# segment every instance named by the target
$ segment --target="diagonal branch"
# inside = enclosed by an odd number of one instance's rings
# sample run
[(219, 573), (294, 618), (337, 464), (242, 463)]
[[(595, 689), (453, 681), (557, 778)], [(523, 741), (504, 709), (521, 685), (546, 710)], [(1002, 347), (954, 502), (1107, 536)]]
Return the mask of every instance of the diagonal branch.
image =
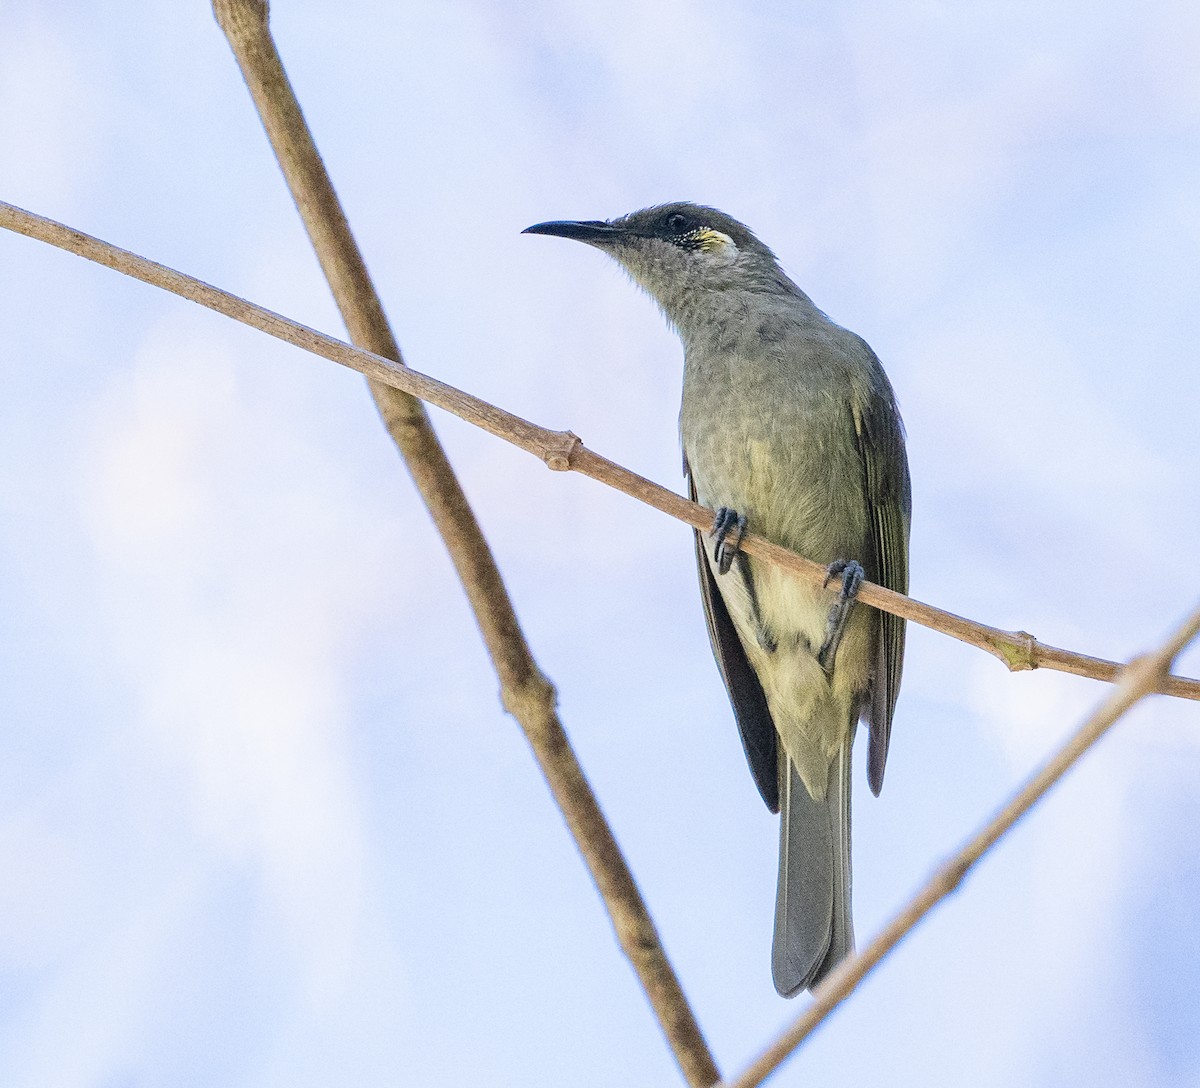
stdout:
[[(188, 276), (66, 226), (0, 201), (0, 227), (47, 243), (173, 293), (383, 383), (404, 390), (542, 459), (552, 469), (580, 472), (704, 532), (712, 526), (712, 512), (584, 447), (576, 434), (543, 428), (456, 388), (377, 355), (365, 352)], [(1121, 670), (1119, 663), (1045, 645), (1026, 632), (1010, 632), (972, 621), (869, 582), (862, 583), (858, 600), (989, 652), (1015, 671), (1044, 668), (1114, 683)], [(741, 550), (774, 563), (814, 583), (825, 580), (826, 568), (748, 532), (741, 541)], [(1200, 680), (1166, 675), (1155, 692), (1200, 701)]]
[[(622, 948), (632, 964), (687, 1081), (694, 1086), (710, 1086), (720, 1075), (633, 877), (558, 718), (555, 689), (539, 669), (522, 632), (506, 588), (477, 521), (420, 400), (392, 384), (373, 379), (368, 383), (379, 411), (453, 560), (498, 676), (503, 705), (519, 722), (605, 903)], [(217, 22), (227, 37), (353, 343), (377, 355), (403, 365), (401, 353), (344, 212), (306, 122), (270, 32), (267, 0), (212, 0)]]
[(1078, 730), (974, 838), (936, 872), (926, 885), (861, 952), (840, 964), (814, 991), (814, 1000), (807, 1010), (727, 1088), (753, 1088), (763, 1082), (856, 988), (863, 978), (943, 899), (952, 894), (975, 864), (1136, 702), (1157, 690), (1176, 656), (1200, 631), (1199, 607), (1160, 649), (1137, 659), (1122, 669), (1115, 689)]

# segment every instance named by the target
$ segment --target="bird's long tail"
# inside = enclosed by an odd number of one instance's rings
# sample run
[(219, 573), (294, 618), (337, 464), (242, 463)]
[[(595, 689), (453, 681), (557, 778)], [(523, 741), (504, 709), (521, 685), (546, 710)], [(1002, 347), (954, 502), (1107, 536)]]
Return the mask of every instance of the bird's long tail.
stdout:
[(817, 801), (810, 796), (791, 760), (787, 761), (787, 774), (781, 774), (781, 813), (780, 854), (772, 965), (775, 989), (787, 998), (815, 985), (854, 949), (851, 903), (851, 744), (844, 744), (831, 765), (825, 799)]

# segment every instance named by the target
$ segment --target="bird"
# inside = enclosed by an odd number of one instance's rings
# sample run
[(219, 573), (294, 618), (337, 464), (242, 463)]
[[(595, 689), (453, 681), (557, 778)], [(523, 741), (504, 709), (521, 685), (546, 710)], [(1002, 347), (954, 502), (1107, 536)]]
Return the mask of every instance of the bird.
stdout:
[[(851, 756), (859, 720), (868, 725), (868, 786), (880, 794), (904, 657), (905, 621), (854, 601), (864, 579), (907, 594), (912, 491), (903, 428), (893, 388), (874, 352), (861, 337), (831, 321), (785, 273), (773, 252), (739, 221), (712, 207), (675, 201), (608, 220), (562, 220), (537, 223), (523, 232), (577, 240), (608, 253), (657, 304), (685, 349), (680, 434), (690, 498), (715, 511), (712, 530), (694, 534), (702, 603), (713, 652), (729, 696), (753, 779), (768, 809), (781, 814), (778, 878), (771, 961), (774, 986), (786, 998), (817, 986), (854, 948), (851, 894)], [(812, 584), (739, 550), (747, 530), (826, 566), (824, 585)]]

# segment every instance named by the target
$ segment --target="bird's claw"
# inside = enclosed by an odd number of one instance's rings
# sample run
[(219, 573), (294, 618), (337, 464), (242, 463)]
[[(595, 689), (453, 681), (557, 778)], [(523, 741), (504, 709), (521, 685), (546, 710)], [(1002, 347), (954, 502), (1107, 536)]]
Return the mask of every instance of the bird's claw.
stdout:
[(850, 609), (865, 578), (865, 573), (860, 563), (854, 560), (837, 560), (828, 565), (824, 586), (828, 587), (834, 579), (841, 578), (841, 586), (837, 597), (831, 606), (828, 614), (826, 638), (817, 656), (818, 662), (827, 675), (831, 673), (834, 660), (844, 632)]
[(746, 530), (747, 519), (726, 507), (720, 507), (716, 513), (710, 535), (714, 540), (713, 557), (719, 574), (726, 574), (730, 569), (734, 560), (739, 552), (741, 542)]
[(854, 598), (865, 578), (865, 573), (860, 563), (855, 560), (836, 560), (829, 564), (823, 586), (827, 588), (834, 579), (841, 578), (842, 582), (840, 597), (846, 600)]

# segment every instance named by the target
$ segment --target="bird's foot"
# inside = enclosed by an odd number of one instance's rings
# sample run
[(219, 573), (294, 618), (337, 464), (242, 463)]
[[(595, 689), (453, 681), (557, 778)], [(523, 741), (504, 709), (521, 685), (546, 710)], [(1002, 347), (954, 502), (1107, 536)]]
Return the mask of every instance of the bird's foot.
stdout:
[(843, 635), (850, 611), (865, 576), (862, 566), (856, 560), (836, 560), (828, 566), (824, 586), (828, 587), (834, 579), (841, 578), (841, 587), (837, 597), (829, 610), (825, 640), (817, 656), (818, 662), (827, 675), (831, 674), (834, 660)]
[(714, 538), (714, 558), (719, 574), (727, 574), (735, 562), (742, 580), (758, 644), (765, 652), (774, 653), (778, 647), (775, 636), (765, 623), (761, 615), (756, 587), (748, 559), (739, 549), (747, 527), (747, 518), (726, 507), (721, 507), (716, 514), (710, 535)]
[(716, 513), (710, 535), (714, 541), (713, 557), (719, 574), (727, 574), (739, 552), (740, 545), (746, 530), (747, 522), (745, 517), (726, 507), (721, 507)]
[(865, 579), (865, 573), (860, 563), (855, 560), (836, 560), (828, 565), (827, 572), (823, 585), (827, 588), (834, 579), (841, 578), (842, 582), (841, 597), (851, 599), (856, 595), (862, 583)]

